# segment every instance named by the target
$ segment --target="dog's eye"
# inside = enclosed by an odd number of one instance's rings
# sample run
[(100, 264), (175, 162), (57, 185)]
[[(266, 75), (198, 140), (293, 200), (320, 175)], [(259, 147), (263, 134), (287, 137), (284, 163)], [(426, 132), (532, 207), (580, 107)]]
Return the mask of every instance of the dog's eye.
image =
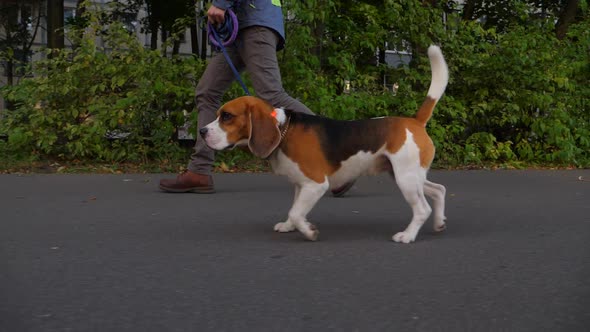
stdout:
[(231, 120), (234, 117), (233, 114), (226, 112), (222, 112), (220, 115), (220, 120), (223, 122)]

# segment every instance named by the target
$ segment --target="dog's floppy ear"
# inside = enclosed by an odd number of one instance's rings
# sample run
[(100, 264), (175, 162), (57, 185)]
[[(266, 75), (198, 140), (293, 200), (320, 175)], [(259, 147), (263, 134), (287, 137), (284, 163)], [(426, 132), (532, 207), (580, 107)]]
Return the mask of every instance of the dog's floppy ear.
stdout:
[(268, 157), (277, 147), (281, 141), (281, 137), (277, 122), (263, 106), (267, 106), (262, 103), (254, 103), (249, 106), (250, 128), (250, 132), (248, 144), (249, 148), (254, 155), (264, 159)]

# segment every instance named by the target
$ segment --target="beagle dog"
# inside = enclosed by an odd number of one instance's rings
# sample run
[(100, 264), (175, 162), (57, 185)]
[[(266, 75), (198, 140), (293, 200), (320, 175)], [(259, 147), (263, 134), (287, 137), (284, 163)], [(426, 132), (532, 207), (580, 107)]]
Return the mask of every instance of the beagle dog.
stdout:
[(404, 197), (412, 208), (413, 217), (405, 230), (392, 236), (393, 242), (412, 243), (425, 221), (431, 214), (432, 210), (424, 195), (432, 199), (434, 206), (434, 230), (438, 232), (445, 230), (445, 187), (427, 180), (426, 176), (434, 156), (435, 148), (425, 129), (436, 104), (444, 93), (448, 80), (448, 69), (440, 48), (432, 45), (428, 50), (432, 74), (431, 84), (426, 98), (414, 118), (390, 117), (351, 121), (341, 121), (275, 108), (260, 99), (248, 96), (237, 98), (223, 105), (217, 112), (217, 119), (198, 131), (209, 147), (215, 150), (222, 150), (239, 146), (248, 146), (253, 154), (262, 158), (268, 158), (274, 173), (287, 176), (295, 186), (295, 197), (286, 221), (275, 224), (274, 231), (281, 232), (299, 231), (310, 241), (318, 240), (319, 230), (305, 219), (310, 211), (327, 190), (339, 187), (365, 174), (371, 175), (387, 171), (393, 175)]

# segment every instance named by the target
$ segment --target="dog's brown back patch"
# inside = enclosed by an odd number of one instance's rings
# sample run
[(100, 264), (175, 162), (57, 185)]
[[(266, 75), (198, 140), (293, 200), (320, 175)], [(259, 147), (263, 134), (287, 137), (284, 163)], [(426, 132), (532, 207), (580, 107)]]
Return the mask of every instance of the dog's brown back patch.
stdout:
[(322, 150), (320, 140), (317, 131), (299, 124), (292, 123), (289, 128), (281, 148), (286, 155), (292, 160), (296, 162), (304, 175), (310, 179), (318, 183), (324, 183), (325, 177), (331, 175), (337, 169), (328, 162), (325, 155)]

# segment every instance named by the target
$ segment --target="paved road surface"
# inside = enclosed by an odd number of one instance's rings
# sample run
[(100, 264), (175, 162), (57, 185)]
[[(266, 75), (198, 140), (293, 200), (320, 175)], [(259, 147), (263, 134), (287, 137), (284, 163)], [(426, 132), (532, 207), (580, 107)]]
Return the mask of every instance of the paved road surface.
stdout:
[(392, 243), (391, 236), (407, 225), (411, 212), (388, 177), (362, 178), (347, 197), (339, 199), (325, 196), (310, 216), (321, 232), (319, 243), (305, 242), (299, 234), (274, 234), (272, 226), (285, 217), (293, 192), (285, 179), (267, 174), (216, 175), (217, 195), (168, 194), (157, 191), (157, 181), (165, 175), (0, 175), (0, 331), (400, 331), (589, 331), (590, 320), (590, 170), (567, 171), (433, 171), (430, 178), (447, 186), (448, 231), (436, 236), (428, 223), (413, 245)]

